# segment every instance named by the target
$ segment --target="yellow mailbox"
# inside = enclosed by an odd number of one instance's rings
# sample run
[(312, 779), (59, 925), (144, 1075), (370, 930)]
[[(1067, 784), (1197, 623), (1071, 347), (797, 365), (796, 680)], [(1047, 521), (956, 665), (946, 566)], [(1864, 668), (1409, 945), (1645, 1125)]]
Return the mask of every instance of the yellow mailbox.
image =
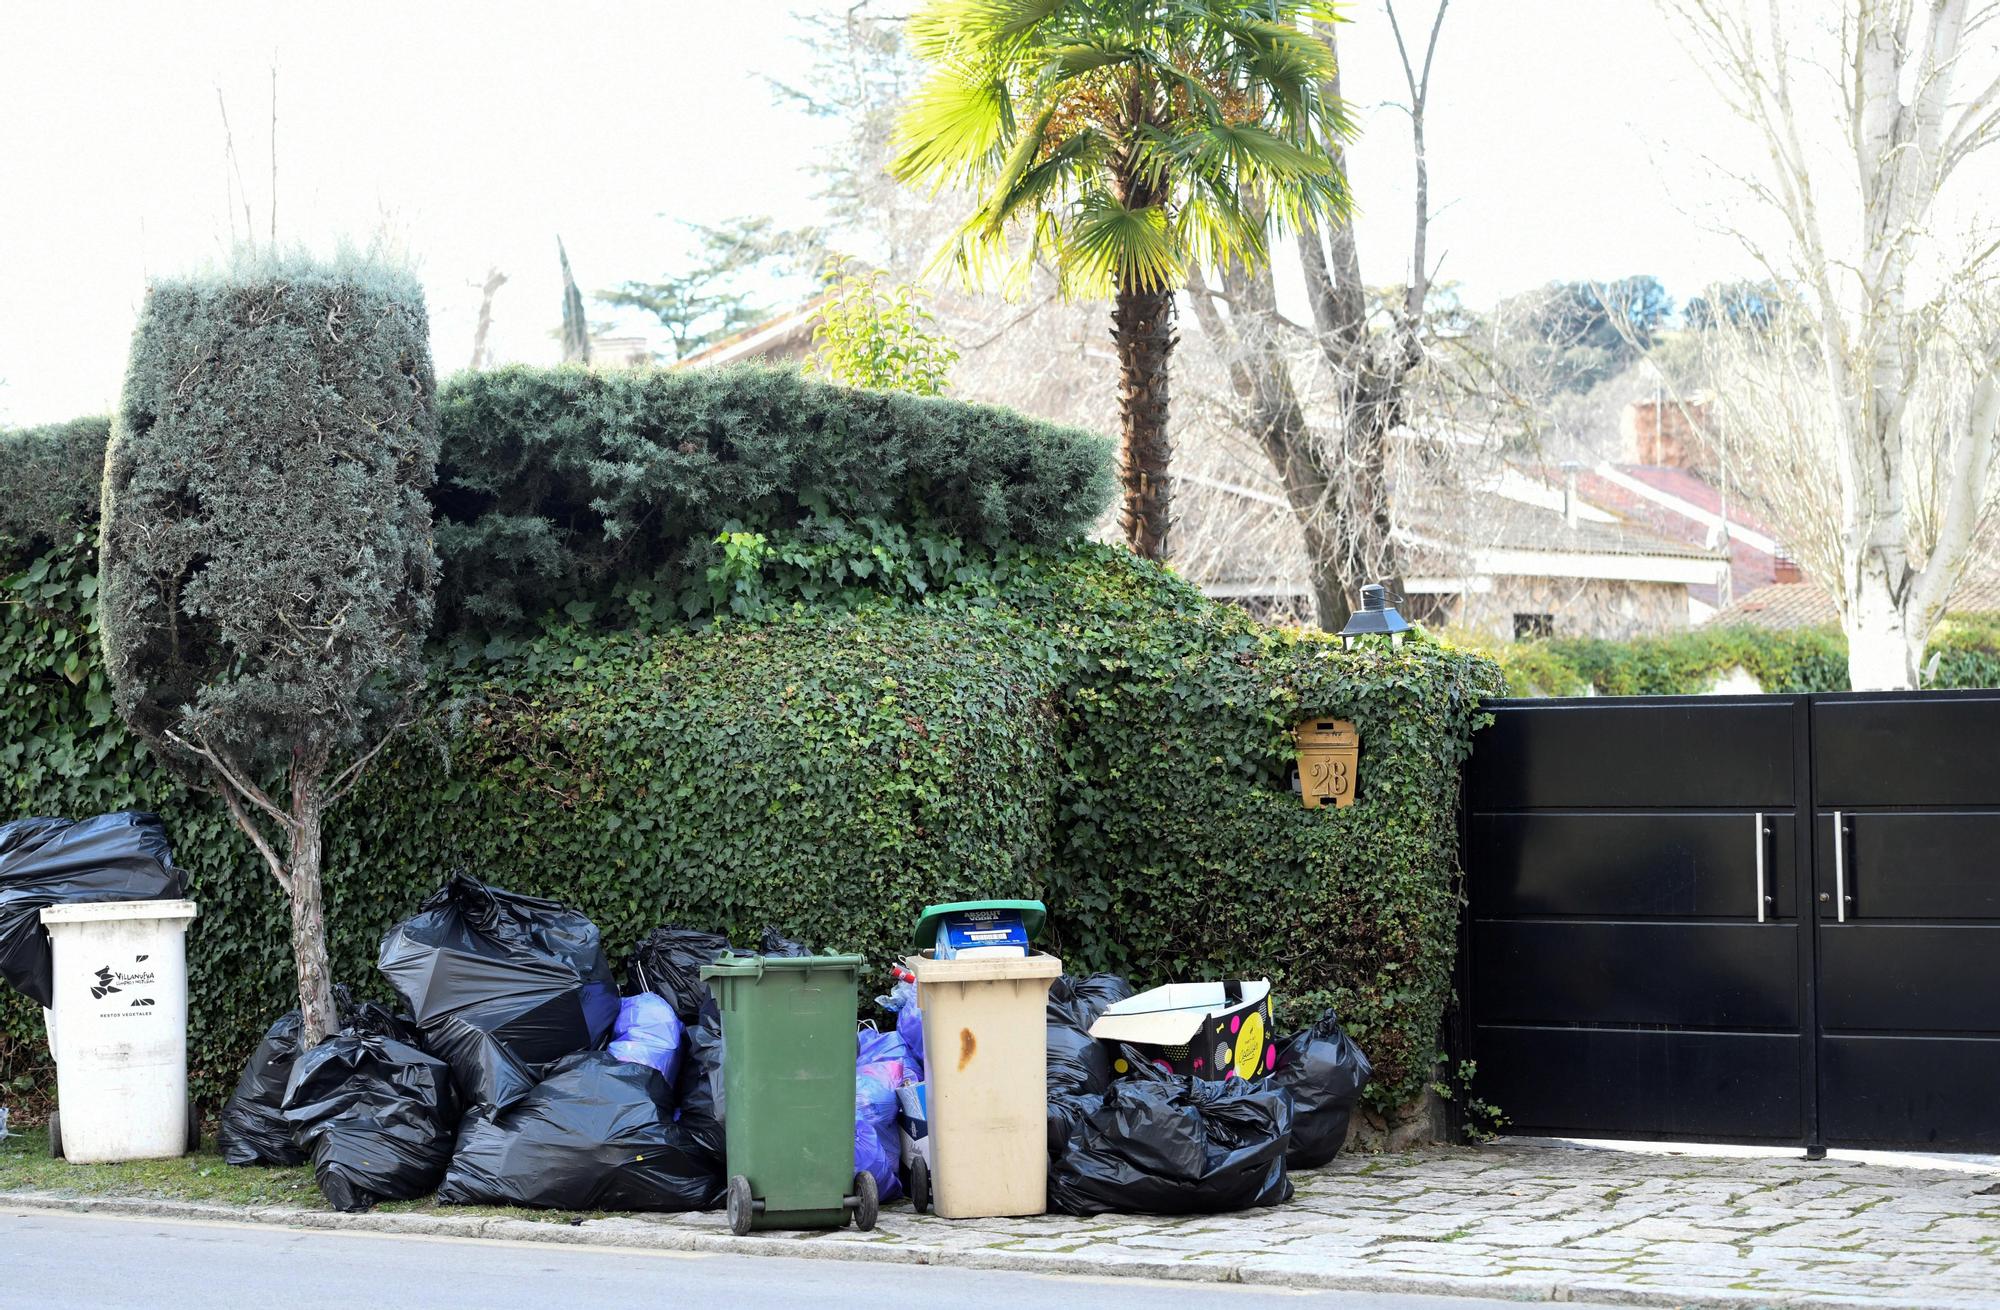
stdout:
[(1305, 808), (1318, 808), (1328, 804), (1343, 807), (1354, 803), (1358, 773), (1359, 736), (1354, 723), (1339, 719), (1311, 719), (1298, 724), (1295, 730), (1299, 779)]

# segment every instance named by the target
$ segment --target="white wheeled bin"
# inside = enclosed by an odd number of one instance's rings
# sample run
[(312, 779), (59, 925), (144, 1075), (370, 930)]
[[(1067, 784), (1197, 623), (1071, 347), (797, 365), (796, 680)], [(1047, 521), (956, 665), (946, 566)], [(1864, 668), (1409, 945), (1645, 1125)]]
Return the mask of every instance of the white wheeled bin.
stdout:
[(185, 933), (198, 908), (188, 900), (143, 900), (48, 906), (39, 915), (51, 938), (54, 1006), (44, 1012), (57, 1072), (58, 1112), (50, 1120), (51, 1152), (78, 1164), (178, 1157), (198, 1145), (198, 1127), (187, 1094), (187, 984)]

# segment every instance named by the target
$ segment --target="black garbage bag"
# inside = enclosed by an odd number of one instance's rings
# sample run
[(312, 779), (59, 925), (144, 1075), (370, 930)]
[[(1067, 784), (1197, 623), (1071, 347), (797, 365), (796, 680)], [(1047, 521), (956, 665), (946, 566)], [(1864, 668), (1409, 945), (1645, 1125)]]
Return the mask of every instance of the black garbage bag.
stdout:
[(482, 1112), (466, 1119), (437, 1197), (441, 1203), (511, 1205), (572, 1210), (684, 1211), (710, 1208), (720, 1202), (725, 1184), (720, 1160), (696, 1140), (692, 1128), (672, 1120), (670, 1090), (657, 1070), (597, 1051), (585, 1051), (563, 1059), (522, 1101), (494, 1115)]
[(724, 1127), (726, 1112), (724, 1073), (725, 1050), (719, 1011), (713, 999), (708, 1002), (686, 1030), (685, 1055), (675, 1089), (676, 1121), (689, 1127), (697, 1146), (713, 1155), (719, 1172), (725, 1151)]
[[(308, 1156), (294, 1141), (281, 1109), (297, 1053), (302, 1025), (301, 1012), (289, 1011), (272, 1024), (246, 1064), (233, 1093), (220, 1115), (217, 1141), (224, 1162), (236, 1166), (301, 1164)], [(348, 988), (338, 984), (332, 989), (344, 1032), (383, 1033), (415, 1046), (418, 1037), (412, 1022), (373, 1002), (353, 1003)]]
[(308, 1154), (296, 1145), (281, 1107), (297, 1054), (302, 1024), (301, 1012), (293, 1009), (271, 1025), (250, 1058), (219, 1118), (217, 1145), (224, 1162), (233, 1165), (296, 1165), (305, 1162)]
[(1051, 1163), (1048, 1193), (1050, 1209), (1078, 1215), (1118, 1212), (1161, 1214), (1219, 1213), (1281, 1203), (1294, 1194), (1285, 1163), (1292, 1118), (1291, 1101), (1284, 1092), (1250, 1086), (1242, 1081), (1140, 1076), (1117, 1079), (1103, 1095), (1080, 1097), (1074, 1124)]
[(1113, 1074), (1108, 1045), (1090, 1037), (1086, 1031), (1051, 1021), (1047, 1026), (1047, 1085), (1050, 1096), (1100, 1094), (1109, 1088)]
[(1089, 1104), (1086, 1099), (1107, 1091), (1114, 1075), (1112, 1045), (1090, 1037), (1087, 1030), (1110, 1005), (1136, 994), (1127, 981), (1113, 974), (1096, 974), (1080, 979), (1064, 974), (1052, 983), (1047, 1004), (1047, 1044), (1048, 1136), (1052, 1156), (1060, 1151)]
[(791, 957), (806, 957), (813, 954), (812, 950), (801, 942), (784, 936), (773, 927), (767, 927), (761, 933), (758, 954), (768, 956)]
[(152, 813), (120, 811), (78, 821), (56, 818), (28, 818), (0, 826), (0, 978), (45, 1008), (53, 1003), (49, 941), (39, 919), (40, 910), (51, 905), (131, 900), (178, 899), (186, 894), (185, 875), (174, 863), (163, 822)]
[(628, 965), (628, 978), (634, 990), (653, 992), (670, 1002), (684, 1025), (693, 1023), (710, 991), (700, 976), (700, 969), (732, 950), (727, 938), (719, 934), (664, 925), (654, 930), (639, 942)]
[(1257, 1086), (1279, 1090), (1289, 1096), (1294, 1114), (1287, 1163), (1290, 1169), (1318, 1168), (1330, 1162), (1345, 1143), (1352, 1112), (1373, 1072), (1367, 1057), (1341, 1027), (1332, 1010), (1311, 1027), (1279, 1042), (1275, 1071), (1257, 1082)]
[(283, 1103), (283, 1115), (296, 1143), (309, 1153), (320, 1190), (334, 1209), (350, 1212), (366, 1210), (382, 1200), (415, 1199), (436, 1189), (451, 1159), (460, 1114), (450, 1066), (400, 1039), (380, 1033), (347, 1031), (330, 1038), (296, 1058)]
[(422, 903), (418, 914), (385, 934), (377, 963), (420, 1027), (423, 1048), (449, 1062), (466, 1108), (504, 1109), (524, 1098), (550, 1066), (570, 1053), (600, 1046), (616, 1016), (620, 998), (597, 928), (587, 917), (552, 900), (511, 893), (460, 874)]
[(1086, 1032), (1111, 1005), (1134, 996), (1136, 991), (1127, 980), (1115, 974), (1099, 973), (1079, 979), (1066, 975), (1057, 978), (1051, 987), (1047, 1005), (1047, 1017), (1050, 1024), (1061, 1023)]

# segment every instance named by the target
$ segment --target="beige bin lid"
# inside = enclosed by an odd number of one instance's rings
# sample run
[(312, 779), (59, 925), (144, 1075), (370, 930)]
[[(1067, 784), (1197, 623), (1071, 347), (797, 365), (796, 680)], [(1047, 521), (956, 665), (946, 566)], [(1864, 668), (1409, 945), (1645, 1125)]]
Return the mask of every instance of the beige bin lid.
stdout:
[(195, 902), (184, 900), (135, 900), (56, 905), (43, 908), (39, 913), (42, 924), (75, 923), (147, 919), (170, 920), (191, 919), (197, 916), (198, 910)]
[(939, 960), (930, 951), (908, 958), (906, 962), (920, 986), (925, 983), (953, 983), (1055, 978), (1063, 972), (1060, 958), (1041, 951), (1024, 957), (981, 957)]

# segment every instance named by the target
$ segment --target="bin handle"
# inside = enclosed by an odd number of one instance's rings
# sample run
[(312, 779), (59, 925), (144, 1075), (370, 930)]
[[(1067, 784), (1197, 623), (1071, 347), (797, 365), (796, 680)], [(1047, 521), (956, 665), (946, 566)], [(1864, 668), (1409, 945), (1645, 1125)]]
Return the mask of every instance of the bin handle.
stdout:
[(1225, 980), (1224, 986), (1226, 1003), (1233, 1006), (1239, 1003), (1242, 999), (1242, 989), (1240, 980)]

